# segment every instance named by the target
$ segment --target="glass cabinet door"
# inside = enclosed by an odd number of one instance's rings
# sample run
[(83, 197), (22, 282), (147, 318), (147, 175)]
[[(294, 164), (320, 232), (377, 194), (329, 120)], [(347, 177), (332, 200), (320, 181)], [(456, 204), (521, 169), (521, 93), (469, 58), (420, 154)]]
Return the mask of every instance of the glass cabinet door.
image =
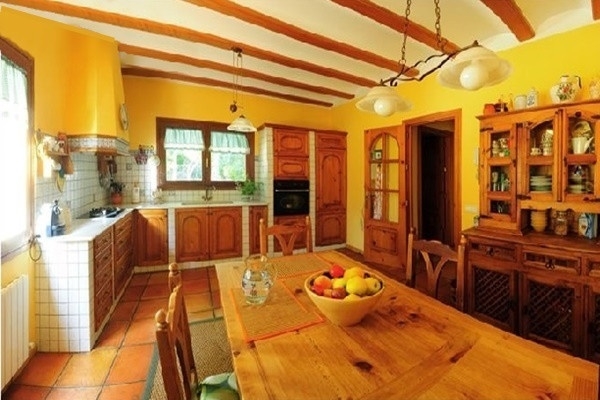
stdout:
[(520, 167), (521, 172), (520, 177), (522, 181), (520, 192), (523, 198), (542, 201), (555, 201), (559, 199), (559, 178), (558, 167), (560, 160), (560, 144), (559, 120), (555, 112), (551, 111), (544, 113), (538, 113), (535, 120), (523, 123), (523, 135), (521, 151), (524, 156), (520, 158), (525, 163)]
[(588, 111), (585, 105), (578, 107), (569, 107), (565, 109), (565, 133), (562, 145), (564, 150), (564, 163), (562, 192), (564, 201), (594, 201), (600, 198), (600, 184), (598, 174), (597, 140), (600, 132), (597, 112)]
[(485, 226), (496, 226), (500, 227), (507, 223), (511, 225), (517, 222), (516, 187), (517, 182), (516, 178), (516, 130), (513, 124), (505, 124), (507, 125), (483, 128), (482, 133), (482, 161), (480, 178), (481, 182), (480, 199), (481, 210), (480, 225)]

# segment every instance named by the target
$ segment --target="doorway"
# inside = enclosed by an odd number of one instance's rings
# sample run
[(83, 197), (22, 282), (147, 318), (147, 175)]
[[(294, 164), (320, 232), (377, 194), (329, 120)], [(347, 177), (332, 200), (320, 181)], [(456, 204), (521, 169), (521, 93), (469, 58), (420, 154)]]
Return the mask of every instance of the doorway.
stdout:
[(409, 227), (415, 227), (419, 237), (430, 240), (437, 240), (454, 247), (458, 244), (460, 233), (460, 194), (459, 185), (461, 152), (459, 128), (460, 124), (460, 110), (450, 112), (434, 114), (407, 121), (405, 120), (409, 153), (407, 158), (410, 172), (408, 177), (410, 182), (408, 187), (409, 207)]

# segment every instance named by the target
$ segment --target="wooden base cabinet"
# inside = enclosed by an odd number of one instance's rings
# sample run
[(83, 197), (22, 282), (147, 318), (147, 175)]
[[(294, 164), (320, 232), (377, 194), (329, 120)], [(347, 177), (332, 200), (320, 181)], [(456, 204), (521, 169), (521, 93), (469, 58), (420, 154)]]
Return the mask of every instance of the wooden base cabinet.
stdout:
[(242, 257), (242, 207), (216, 207), (214, 208), (187, 208), (177, 209), (175, 213), (176, 221), (175, 227), (176, 233), (176, 262), (195, 261)]
[(112, 229), (108, 229), (96, 237), (93, 242), (94, 256), (94, 330), (98, 330), (108, 315), (112, 307), (114, 298), (113, 289), (113, 233)]
[(548, 346), (579, 356), (600, 361), (600, 260), (598, 245), (595, 241), (582, 238), (568, 238), (543, 234), (513, 235), (477, 228), (471, 228), (463, 232), (467, 239), (465, 285), (467, 312), (479, 319)]
[(140, 266), (152, 266), (166, 264), (168, 263), (168, 214), (166, 209), (145, 209), (135, 211), (136, 259), (136, 264)]
[(315, 225), (315, 245), (322, 246), (344, 243), (346, 242), (346, 212), (333, 212), (331, 213), (316, 213), (317, 222)]
[(133, 271), (133, 214), (131, 213), (125, 216), (115, 223), (114, 228), (114, 274), (113, 272), (115, 298), (120, 295)]

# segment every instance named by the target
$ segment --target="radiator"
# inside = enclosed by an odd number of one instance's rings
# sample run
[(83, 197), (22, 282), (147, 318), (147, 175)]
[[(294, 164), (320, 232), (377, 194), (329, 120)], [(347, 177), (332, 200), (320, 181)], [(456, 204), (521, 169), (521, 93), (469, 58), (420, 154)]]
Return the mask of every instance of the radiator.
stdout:
[(4, 389), (24, 364), (28, 357), (29, 353), (29, 280), (27, 275), (23, 275), (13, 281), (7, 286), (1, 290), (1, 332), (0, 330), (2, 348), (1, 357), (2, 388)]

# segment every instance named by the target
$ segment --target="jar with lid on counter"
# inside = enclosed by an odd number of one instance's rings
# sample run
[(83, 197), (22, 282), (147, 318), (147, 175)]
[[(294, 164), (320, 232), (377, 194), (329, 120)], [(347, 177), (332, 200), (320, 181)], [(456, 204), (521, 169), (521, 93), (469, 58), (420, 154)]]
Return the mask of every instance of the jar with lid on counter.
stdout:
[(554, 230), (555, 234), (563, 236), (567, 235), (568, 231), (568, 220), (566, 211), (557, 211), (554, 226)]

